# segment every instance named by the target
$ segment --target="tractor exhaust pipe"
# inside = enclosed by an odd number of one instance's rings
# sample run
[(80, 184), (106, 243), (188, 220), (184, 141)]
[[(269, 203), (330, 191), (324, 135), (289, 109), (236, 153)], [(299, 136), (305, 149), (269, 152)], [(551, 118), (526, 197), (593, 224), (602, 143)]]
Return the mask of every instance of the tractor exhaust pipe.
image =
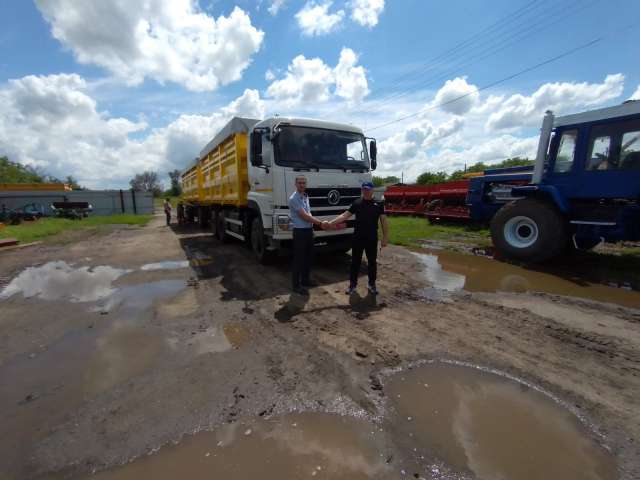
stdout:
[(545, 114), (542, 124), (539, 141), (531, 184), (537, 184), (541, 182), (550, 138), (553, 127), (554, 119), (555, 118), (552, 111), (548, 110)]

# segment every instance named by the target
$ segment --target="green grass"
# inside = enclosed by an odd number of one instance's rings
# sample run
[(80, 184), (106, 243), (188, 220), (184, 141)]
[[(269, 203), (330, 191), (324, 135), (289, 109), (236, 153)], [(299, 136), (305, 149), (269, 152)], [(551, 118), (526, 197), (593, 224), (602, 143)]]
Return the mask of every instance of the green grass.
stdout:
[(452, 223), (442, 223), (430, 224), (426, 218), (403, 216), (388, 216), (390, 231), (389, 239), (392, 244), (407, 246), (416, 246), (420, 245), (422, 240), (432, 240), (453, 241), (472, 244), (483, 245), (487, 245), (490, 240), (488, 229), (473, 225), (468, 225)]
[(123, 215), (99, 216), (93, 216), (80, 220), (74, 220), (59, 218), (45, 218), (32, 222), (23, 222), (22, 224), (13, 226), (9, 225), (0, 230), (0, 238), (15, 238), (22, 243), (27, 243), (53, 236), (65, 231), (86, 228), (94, 228), (109, 225), (119, 224), (144, 226), (151, 220), (152, 215)]

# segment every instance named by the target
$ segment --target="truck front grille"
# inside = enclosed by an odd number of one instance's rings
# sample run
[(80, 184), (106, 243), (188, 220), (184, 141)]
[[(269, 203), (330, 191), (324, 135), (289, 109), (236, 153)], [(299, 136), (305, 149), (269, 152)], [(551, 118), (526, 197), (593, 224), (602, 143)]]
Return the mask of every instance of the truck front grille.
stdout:
[[(359, 188), (310, 188), (305, 191), (309, 197), (311, 207), (325, 207), (348, 206), (356, 199), (360, 197), (361, 193)], [(333, 203), (330, 203), (330, 193), (338, 191), (339, 197), (336, 203), (335, 198), (335, 193), (332, 193), (331, 198)]]

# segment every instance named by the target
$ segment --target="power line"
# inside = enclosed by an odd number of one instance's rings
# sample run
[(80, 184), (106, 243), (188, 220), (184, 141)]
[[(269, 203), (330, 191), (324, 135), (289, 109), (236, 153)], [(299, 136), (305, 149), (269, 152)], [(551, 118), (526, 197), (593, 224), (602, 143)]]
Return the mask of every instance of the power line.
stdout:
[[(417, 90), (437, 83), (442, 80), (449, 77), (456, 72), (493, 55), (521, 41), (537, 32), (539, 26), (544, 24), (548, 28), (564, 20), (561, 13), (568, 11), (574, 11), (573, 5), (566, 5), (564, 9), (559, 10), (555, 9), (551, 10), (552, 17), (558, 17), (553, 22), (548, 23), (546, 18), (540, 16), (540, 21), (536, 21), (523, 30), (517, 30), (521, 25), (516, 25), (516, 31), (507, 33), (514, 33), (503, 40), (499, 40), (487, 50), (475, 52), (469, 51), (466, 59), (456, 62), (452, 68), (438, 74), (428, 77), (419, 83), (412, 86), (393, 93), (383, 98), (381, 102), (376, 106), (378, 109), (394, 100), (404, 97)], [(581, 9), (583, 10), (592, 6), (601, 0), (594, 0)], [(366, 112), (364, 108), (356, 112)]]
[(407, 119), (415, 117), (427, 111), (442, 107), (451, 104), (478, 92), (488, 89), (529, 72), (546, 65), (566, 57), (581, 50), (588, 48), (604, 40), (605, 37), (599, 37), (595, 39), (566, 51), (558, 55), (524, 69), (483, 86), (471, 92), (459, 96), (448, 101), (437, 104), (431, 105), (412, 114), (406, 115), (397, 119), (369, 128), (368, 131), (372, 131)]
[[(540, 5), (540, 0), (534, 0), (521, 8), (509, 14), (468, 38), (457, 44), (453, 47), (432, 58), (420, 67), (397, 77), (392, 81), (391, 85), (399, 83), (405, 79), (416, 75), (424, 70), (428, 70), (433, 68), (433, 63), (449, 56), (455, 53), (485, 34), (497, 29), (498, 31), (501, 27), (501, 23), (508, 25), (511, 21), (520, 17), (531, 7), (537, 4)], [(541, 1), (543, 5), (545, 0)], [(384, 86), (378, 89), (384, 89)]]

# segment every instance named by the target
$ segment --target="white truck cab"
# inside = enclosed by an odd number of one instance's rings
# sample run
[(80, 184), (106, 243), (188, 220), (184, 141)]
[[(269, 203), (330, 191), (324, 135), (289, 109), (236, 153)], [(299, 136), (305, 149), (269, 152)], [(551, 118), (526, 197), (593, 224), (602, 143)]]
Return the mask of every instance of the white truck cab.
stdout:
[[(275, 250), (292, 240), (288, 202), (289, 198), (295, 191), (295, 178), (302, 175), (307, 179), (307, 193), (309, 197), (312, 215), (320, 219), (332, 219), (344, 212), (361, 193), (361, 184), (372, 180), (372, 172), (376, 167), (376, 143), (374, 139), (367, 139), (360, 128), (350, 125), (303, 118), (271, 117), (256, 123), (250, 133), (248, 159), (249, 194), (249, 207), (260, 212), (268, 250)], [(348, 250), (354, 226), (351, 220), (345, 230), (315, 231), (316, 244), (333, 246), (337, 249)]]

